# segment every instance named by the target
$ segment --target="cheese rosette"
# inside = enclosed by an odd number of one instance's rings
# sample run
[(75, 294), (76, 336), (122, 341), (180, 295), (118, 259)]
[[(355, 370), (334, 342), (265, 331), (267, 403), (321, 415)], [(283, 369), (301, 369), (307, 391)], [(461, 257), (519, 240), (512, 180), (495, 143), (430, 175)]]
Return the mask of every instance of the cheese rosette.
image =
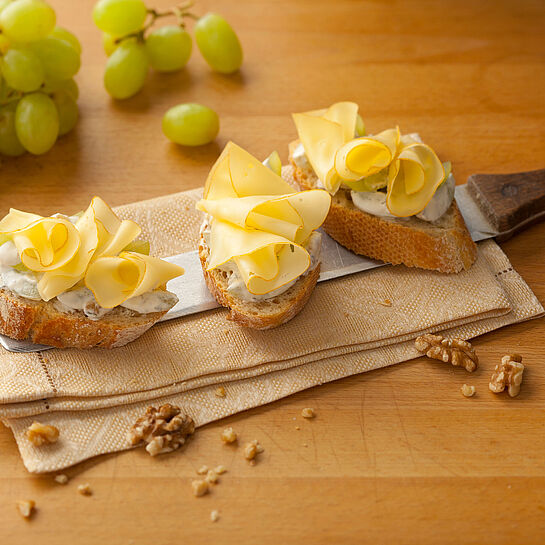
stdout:
[(331, 199), (328, 193), (322, 190), (297, 192), (279, 176), (241, 148), (230, 142), (214, 166), (206, 182), (203, 199), (197, 203), (197, 208), (210, 216), (210, 254), (206, 270), (212, 270), (230, 261), (234, 262), (249, 292), (256, 295), (262, 295), (273, 291), (303, 275), (311, 263), (311, 258), (304, 245), (313, 231), (322, 224), (328, 213)]
[(92, 260), (104, 255), (116, 255), (140, 234), (140, 226), (129, 220), (121, 221), (102, 199), (95, 197), (88, 208), (74, 225), (69, 220), (62, 217), (45, 217), (12, 209), (0, 223), (0, 234), (9, 236), (16, 247), (23, 265), (38, 276), (37, 286), (39, 295), (44, 301), (48, 301), (71, 288), (83, 279), (88, 267)]
[(99, 257), (91, 263), (85, 276), (85, 286), (92, 291), (97, 302), (103, 308), (110, 309), (122, 304), (129, 299), (139, 296), (157, 289), (163, 286), (170, 280), (184, 274), (184, 268), (160, 259), (146, 255), (130, 252), (122, 252), (116, 256), (104, 256)]
[(356, 128), (358, 105), (352, 102), (338, 102), (326, 109), (293, 114), (293, 119), (306, 155), (314, 171), (326, 190), (331, 194), (335, 194), (343, 182), (335, 167), (335, 158), (338, 150), (346, 143), (353, 139)]

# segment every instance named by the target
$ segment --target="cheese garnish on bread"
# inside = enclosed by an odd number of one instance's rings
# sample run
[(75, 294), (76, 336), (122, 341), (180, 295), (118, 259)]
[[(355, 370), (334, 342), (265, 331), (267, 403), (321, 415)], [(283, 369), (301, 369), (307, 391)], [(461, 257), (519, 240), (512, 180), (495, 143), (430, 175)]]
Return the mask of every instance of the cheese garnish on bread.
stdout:
[(324, 190), (313, 190), (297, 193), (275, 173), (237, 145), (231, 142), (226, 147), (207, 180), (203, 199), (197, 203), (197, 208), (211, 216), (210, 253), (207, 270), (211, 271), (232, 260), (235, 264), (249, 292), (261, 295), (274, 291), (304, 274), (312, 262), (309, 253), (302, 245), (324, 221), (330, 205), (330, 196)]

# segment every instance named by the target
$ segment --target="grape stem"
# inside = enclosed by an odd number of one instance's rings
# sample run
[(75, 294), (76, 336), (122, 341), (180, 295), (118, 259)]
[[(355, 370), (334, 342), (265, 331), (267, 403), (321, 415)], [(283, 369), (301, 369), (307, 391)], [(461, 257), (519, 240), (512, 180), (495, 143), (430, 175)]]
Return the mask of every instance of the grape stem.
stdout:
[(193, 7), (195, 3), (194, 0), (187, 0), (165, 11), (159, 11), (153, 8), (148, 9), (147, 13), (151, 16), (149, 21), (141, 30), (118, 38), (114, 40), (114, 44), (118, 44), (127, 39), (132, 38), (136, 38), (140, 41), (144, 41), (146, 32), (154, 25), (157, 19), (170, 16), (176, 16), (180, 27), (185, 28), (184, 18), (188, 17), (198, 21), (199, 17), (188, 10)]

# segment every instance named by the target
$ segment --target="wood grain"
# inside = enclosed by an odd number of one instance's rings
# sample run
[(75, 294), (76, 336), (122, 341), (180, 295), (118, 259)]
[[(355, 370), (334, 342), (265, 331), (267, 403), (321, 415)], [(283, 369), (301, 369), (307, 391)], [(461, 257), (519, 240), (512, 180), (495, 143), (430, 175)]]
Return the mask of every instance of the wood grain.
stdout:
[[(202, 428), (184, 451), (154, 460), (141, 450), (92, 460), (66, 471), (72, 480), (65, 486), (57, 485), (50, 476), (32, 477), (24, 470), (9, 430), (0, 429), (0, 533), (3, 543), (44, 545), (213, 543), (232, 544), (432, 544), (539, 544), (545, 542), (545, 322), (540, 320), (514, 326), (475, 339), (482, 366), (473, 376), (446, 365), (421, 359), (329, 384)], [(11, 206), (46, 213), (81, 210), (96, 193), (115, 205), (202, 185), (209, 168), (229, 138), (263, 158), (276, 148), (284, 160), (295, 131), (289, 113), (327, 105), (336, 100), (357, 100), (370, 132), (398, 124), (403, 131), (418, 131), (443, 160), (451, 160), (458, 181), (475, 172), (513, 172), (543, 168), (545, 131), (545, 6), (541, 0), (407, 0), (402, 2), (342, 0), (220, 0), (199, 2), (199, 13), (212, 9), (225, 15), (239, 32), (246, 53), (242, 73), (230, 78), (212, 74), (196, 54), (185, 71), (171, 75), (151, 75), (144, 91), (129, 101), (115, 104), (104, 92), (101, 79), (104, 61), (99, 34), (90, 21), (92, 0), (53, 0), (60, 23), (75, 31), (84, 44), (83, 65), (78, 79), (81, 89), (81, 123), (46, 156), (2, 161), (0, 173), (1, 215)], [(222, 118), (218, 142), (194, 151), (169, 144), (161, 134), (160, 119), (167, 107), (185, 101), (198, 101), (215, 108)], [(545, 300), (545, 225), (536, 225), (502, 245), (511, 260), (541, 300)], [(528, 367), (519, 399), (487, 392), (490, 371), (504, 353), (521, 352)], [(244, 440), (259, 439), (266, 450), (257, 466), (249, 467), (238, 450), (220, 445), (219, 431), (231, 424)], [(188, 484), (203, 464), (223, 463), (229, 469), (210, 495), (195, 500)], [(16, 499), (35, 498), (38, 510), (32, 521), (22, 520), (14, 508)], [(465, 400), (458, 390), (465, 381), (478, 387), (476, 397)], [(303, 406), (315, 407), (317, 418), (308, 422), (299, 416)], [(90, 498), (77, 494), (76, 486), (89, 481), (94, 493)], [(221, 517), (217, 524), (209, 521), (210, 510), (219, 509)], [(156, 6), (167, 7), (170, 1), (156, 0)]]

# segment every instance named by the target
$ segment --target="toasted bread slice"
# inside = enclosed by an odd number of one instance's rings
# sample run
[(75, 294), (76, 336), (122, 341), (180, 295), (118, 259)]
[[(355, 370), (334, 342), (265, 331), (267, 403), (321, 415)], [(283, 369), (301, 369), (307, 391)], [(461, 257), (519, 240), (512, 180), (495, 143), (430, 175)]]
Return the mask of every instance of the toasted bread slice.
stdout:
[(0, 290), (0, 333), (17, 340), (26, 340), (59, 348), (79, 348), (86, 349), (95, 347), (112, 348), (123, 346), (139, 337), (162, 317), (166, 312), (160, 312), (141, 314), (123, 307), (117, 307), (98, 320), (91, 320), (81, 311), (63, 312), (53, 302), (37, 301), (24, 298), (4, 288)]
[[(361, 211), (353, 204), (349, 191), (341, 188), (332, 198), (331, 207), (323, 228), (332, 238), (355, 253), (390, 263), (439, 271), (445, 273), (455, 273), (470, 267), (476, 259), (476, 248), (455, 201), (440, 219), (432, 223), (413, 217), (402, 220), (390, 220)], [(300, 141), (294, 141), (289, 144), (289, 159), (294, 169), (294, 177), (301, 190), (317, 188), (318, 180), (312, 168), (300, 168), (293, 160), (293, 153)]]
[(260, 330), (269, 329), (276, 327), (290, 320), (298, 314), (307, 302), (317, 282), (320, 271), (320, 265), (319, 261), (293, 284), (287, 291), (270, 299), (259, 301), (247, 301), (239, 299), (228, 291), (229, 273), (223, 270), (217, 269), (210, 271), (206, 270), (209, 254), (209, 249), (201, 232), (198, 248), (205, 281), (210, 291), (219, 304), (230, 309), (228, 319), (242, 326)]

